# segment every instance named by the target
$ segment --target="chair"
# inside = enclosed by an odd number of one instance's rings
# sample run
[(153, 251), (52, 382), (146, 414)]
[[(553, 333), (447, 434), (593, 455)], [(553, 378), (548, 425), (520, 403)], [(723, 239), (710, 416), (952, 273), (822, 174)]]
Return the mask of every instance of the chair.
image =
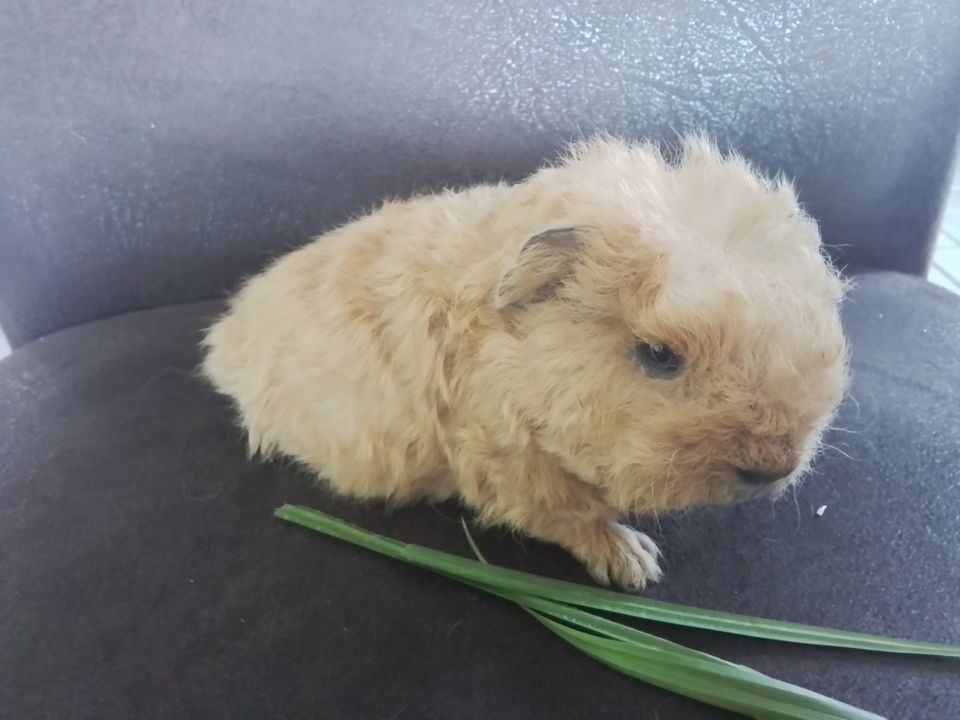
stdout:
[[(754, 615), (932, 641), (960, 643), (960, 299), (922, 280), (950, 173), (960, 114), (960, 4), (944, 2), (882, 3), (598, 2), (566, 5), (535, 0), (510, 3), (191, 0), (187, 2), (37, 0), (4, 4), (0, 19), (0, 322), (14, 349), (0, 369), (0, 717), (17, 718), (720, 718), (723, 713), (621, 676), (572, 650), (512, 606), (434, 576), (280, 523), (270, 515), (281, 502), (307, 503), (396, 538), (467, 554), (455, 504), (389, 509), (339, 500), (290, 463), (249, 461), (228, 405), (197, 378), (198, 340), (231, 289), (275, 255), (360, 213), (386, 195), (527, 174), (569, 139), (596, 130), (669, 140), (679, 131), (701, 127), (770, 171), (791, 175), (839, 265), (857, 281), (843, 315), (853, 352), (853, 387), (813, 475), (790, 500), (687, 512), (649, 528), (667, 552), (666, 581), (646, 592), (651, 597)], [(957, 667), (945, 662), (812, 649), (657, 627), (669, 637), (894, 718), (960, 717)], [(588, 583), (578, 564), (558, 549), (491, 530), (476, 537), (493, 562)]]

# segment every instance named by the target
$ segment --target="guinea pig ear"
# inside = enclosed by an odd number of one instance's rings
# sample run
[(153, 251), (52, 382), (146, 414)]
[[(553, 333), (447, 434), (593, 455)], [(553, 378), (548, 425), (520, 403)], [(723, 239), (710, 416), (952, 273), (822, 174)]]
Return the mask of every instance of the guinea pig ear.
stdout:
[(496, 309), (501, 310), (509, 306), (521, 307), (546, 300), (553, 296), (560, 283), (573, 272), (575, 263), (582, 253), (585, 237), (581, 229), (572, 227), (549, 229), (532, 237), (524, 244), (515, 263), (501, 278), (496, 291)]

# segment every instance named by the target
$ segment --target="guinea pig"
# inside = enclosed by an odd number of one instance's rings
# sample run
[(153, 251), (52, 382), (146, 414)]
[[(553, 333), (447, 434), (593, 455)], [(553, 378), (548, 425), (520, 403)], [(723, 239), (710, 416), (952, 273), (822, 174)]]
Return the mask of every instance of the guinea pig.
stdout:
[(700, 136), (684, 139), (669, 157), (656, 146), (606, 137), (573, 144), (561, 158), (517, 184), (482, 185), (388, 203), (290, 253), (247, 282), (206, 336), (203, 371), (218, 391), (233, 399), (253, 453), (286, 455), (307, 465), (343, 495), (400, 502), (457, 497), (485, 523), (502, 524), (568, 549), (598, 581), (635, 589), (660, 578), (657, 546), (648, 536), (622, 523), (622, 517), (777, 495), (804, 474), (847, 387), (847, 351), (838, 314), (845, 282), (825, 258), (816, 224), (801, 208), (790, 182), (764, 177), (738, 156), (726, 155)]

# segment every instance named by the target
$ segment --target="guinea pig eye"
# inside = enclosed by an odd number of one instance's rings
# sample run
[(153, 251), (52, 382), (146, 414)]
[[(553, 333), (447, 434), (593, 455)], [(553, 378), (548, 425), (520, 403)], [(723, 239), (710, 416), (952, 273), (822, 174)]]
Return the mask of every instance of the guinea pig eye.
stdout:
[(661, 378), (672, 378), (679, 374), (683, 367), (683, 358), (664, 344), (652, 344), (644, 342), (640, 342), (635, 345), (634, 352), (636, 362), (651, 376)]

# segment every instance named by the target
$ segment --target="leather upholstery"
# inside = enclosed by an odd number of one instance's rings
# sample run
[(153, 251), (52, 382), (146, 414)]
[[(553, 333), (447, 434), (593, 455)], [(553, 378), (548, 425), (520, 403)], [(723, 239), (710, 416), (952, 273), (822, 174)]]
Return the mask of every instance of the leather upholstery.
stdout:
[(346, 220), (384, 197), (444, 185), (523, 176), (572, 136), (597, 130), (670, 139), (675, 132), (703, 127), (767, 168), (793, 176), (840, 264), (923, 273), (956, 137), (960, 83), (960, 4), (936, 0), (749, 3), (741, 0), (583, 3), (356, 0), (246, 2), (242, 0), (35, 0), (0, 3), (0, 324), (15, 345), (65, 326), (137, 308), (218, 296), (277, 252)]

